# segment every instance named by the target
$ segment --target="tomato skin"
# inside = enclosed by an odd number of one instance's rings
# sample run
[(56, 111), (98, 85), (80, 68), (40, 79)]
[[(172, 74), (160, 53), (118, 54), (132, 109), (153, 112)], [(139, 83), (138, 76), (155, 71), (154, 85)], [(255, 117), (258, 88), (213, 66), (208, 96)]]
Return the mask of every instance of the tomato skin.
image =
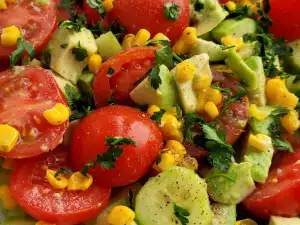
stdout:
[(106, 170), (97, 165), (95, 169), (90, 168), (89, 172), (99, 184), (110, 187), (123, 186), (134, 182), (144, 176), (151, 167), (154, 161), (158, 156), (163, 143), (163, 138), (159, 127), (144, 113), (132, 108), (124, 106), (109, 106), (96, 110), (83, 119), (75, 129), (72, 139), (71, 148), (71, 162), (77, 170), (82, 169), (83, 165), (89, 162), (91, 158), (95, 159), (97, 154), (102, 154), (109, 148), (104, 145), (106, 136), (119, 137), (126, 137), (131, 138), (137, 142), (137, 145), (122, 146), (124, 151), (115, 164), (116, 168)]
[[(99, 72), (96, 74), (93, 86), (93, 91), (96, 105), (99, 107), (107, 105), (109, 97), (113, 94), (116, 104), (124, 104), (128, 105), (133, 103), (129, 95), (130, 91), (134, 88), (134, 83), (144, 76), (150, 69), (155, 59), (155, 53), (156, 47), (141, 47), (139, 48), (134, 48), (121, 52), (105, 61), (102, 66)], [(109, 68), (113, 68), (114, 72), (109, 80), (107, 76)]]
[(250, 212), (257, 216), (262, 218), (267, 219), (271, 216), (279, 216), (290, 217), (297, 216), (300, 212), (300, 197), (299, 193), (300, 189), (300, 164), (296, 162), (300, 159), (300, 149), (298, 148), (293, 154), (289, 153), (283, 153), (281, 158), (273, 165), (268, 177), (264, 184), (259, 184), (256, 189), (248, 198), (244, 200), (243, 204)]
[(83, 4), (83, 8), (86, 16), (87, 18), (88, 24), (95, 24), (100, 21), (102, 20), (102, 19), (99, 13), (96, 9), (92, 8), (88, 5), (87, 1), (85, 0)]
[(179, 16), (178, 20), (174, 21), (167, 20), (164, 16), (163, 11), (165, 3), (170, 2), (169, 0), (155, 0), (157, 1), (149, 0), (114, 0), (114, 7), (111, 11), (107, 13), (106, 17), (103, 19), (107, 21), (107, 24), (110, 24), (117, 19), (120, 24), (126, 28), (128, 32), (136, 34), (141, 28), (146, 29), (153, 35), (154, 35), (160, 32), (165, 34), (168, 38), (174, 42), (179, 38), (183, 31), (189, 24), (189, 4), (188, 0), (173, 0), (172, 2), (180, 7), (179, 12)]
[[(18, 130), (20, 134), (20, 139), (16, 146), (9, 152), (0, 152), (0, 156), (8, 158), (26, 158), (35, 156), (56, 148), (62, 141), (63, 135), (68, 126), (69, 122), (67, 121), (61, 125), (55, 126), (51, 125), (43, 116), (43, 111), (52, 107), (57, 103), (61, 103), (67, 105), (65, 99), (51, 73), (47, 70), (34, 66), (24, 66), (6, 71), (0, 73), (0, 124), (9, 124)], [(33, 130), (33, 136), (29, 134)], [(16, 72), (18, 68), (21, 72)]]
[[(0, 29), (14, 25), (21, 29), (24, 39), (30, 43), (35, 49), (38, 53), (42, 48), (44, 48), (51, 37), (53, 32), (57, 29), (58, 21), (58, 17), (56, 8), (56, 4), (53, 0), (49, 0), (49, 4), (43, 6), (34, 4), (35, 0), (26, 0), (21, 2), (17, 1), (14, 3), (9, 3), (7, 9), (1, 11), (0, 16)], [(4, 47), (0, 42), (0, 61), (4, 60), (5, 61), (9, 60), (9, 55), (14, 51), (16, 47)], [(39, 11), (33, 9), (35, 7), (39, 8)], [(35, 5), (34, 7), (31, 5)]]
[[(59, 225), (72, 224), (78, 224), (94, 218), (105, 208), (110, 196), (110, 189), (94, 184), (84, 191), (69, 191), (65, 189), (54, 189), (48, 182), (45, 177), (46, 173), (45, 167), (51, 169), (58, 170), (60, 167), (69, 168), (67, 153), (66, 149), (60, 147), (53, 152), (49, 153), (33, 158), (20, 161), (12, 173), (10, 183), (10, 188), (13, 196), (24, 210), (30, 215), (36, 219), (45, 221)], [(59, 197), (55, 197), (58, 193)]]

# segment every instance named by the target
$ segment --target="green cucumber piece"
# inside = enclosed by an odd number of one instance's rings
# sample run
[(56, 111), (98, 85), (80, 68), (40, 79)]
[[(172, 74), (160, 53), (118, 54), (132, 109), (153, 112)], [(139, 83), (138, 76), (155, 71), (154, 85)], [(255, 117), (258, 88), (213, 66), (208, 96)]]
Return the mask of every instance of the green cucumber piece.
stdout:
[(92, 85), (94, 78), (94, 74), (89, 72), (86, 72), (79, 76), (78, 83), (78, 87), (81, 92), (88, 92), (92, 91)]
[(135, 208), (136, 220), (139, 225), (177, 225), (181, 223), (174, 213), (174, 206), (175, 204), (187, 210), (190, 214), (187, 218), (190, 222), (187, 224), (207, 225), (211, 225), (213, 216), (210, 208), (209, 199), (207, 193), (207, 186), (204, 180), (201, 178), (192, 170), (180, 167), (170, 167), (155, 177), (151, 178), (141, 189), (136, 198)]
[(107, 33), (100, 35), (100, 37), (96, 39), (96, 43), (98, 50), (99, 53), (104, 60), (114, 55), (122, 50), (122, 48), (119, 42), (115, 36), (111, 31), (107, 32)]
[(291, 76), (287, 78), (286, 81), (286, 85), (289, 91), (294, 93), (298, 93), (300, 90), (300, 82), (299, 80), (295, 82), (296, 76)]
[(236, 205), (229, 205), (218, 203), (213, 203), (211, 206), (214, 216), (213, 221), (213, 225), (234, 225), (236, 221)]
[(287, 56), (283, 58), (284, 62), (284, 67), (285, 71), (286, 71), (292, 74), (300, 74), (300, 39), (299, 39), (287, 44), (293, 49), (293, 53), (292, 56)]

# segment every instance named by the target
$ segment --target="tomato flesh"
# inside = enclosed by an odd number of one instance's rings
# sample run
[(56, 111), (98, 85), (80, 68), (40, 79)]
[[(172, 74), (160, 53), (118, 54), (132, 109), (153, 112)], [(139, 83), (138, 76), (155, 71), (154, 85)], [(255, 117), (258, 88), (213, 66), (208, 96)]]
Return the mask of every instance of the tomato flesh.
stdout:
[(13, 196), (24, 210), (30, 215), (36, 219), (45, 221), (59, 225), (70, 224), (78, 224), (94, 218), (104, 209), (109, 199), (110, 193), (110, 189), (93, 184), (86, 191), (69, 191), (65, 189), (56, 189), (51, 186), (45, 177), (46, 173), (46, 169), (58, 170), (61, 168), (71, 168), (68, 162), (67, 150), (60, 148), (52, 152), (33, 158), (20, 161), (14, 170), (11, 176), (10, 187)]
[(96, 9), (90, 7), (86, 0), (85, 0), (83, 4), (83, 8), (86, 16), (87, 18), (88, 24), (95, 24), (100, 21), (102, 20), (102, 19), (99, 13)]
[(96, 159), (96, 154), (102, 154), (107, 151), (108, 147), (104, 145), (107, 136), (132, 138), (138, 145), (120, 146), (124, 149), (122, 155), (118, 158), (114, 168), (107, 170), (97, 165), (95, 169), (90, 168), (89, 172), (99, 184), (111, 187), (122, 186), (135, 182), (145, 175), (152, 165), (154, 161), (158, 156), (163, 143), (162, 135), (159, 127), (146, 114), (129, 107), (123, 106), (110, 106), (96, 110), (83, 119), (75, 129), (72, 139), (71, 148), (71, 159), (72, 163), (77, 170), (82, 169), (83, 165), (89, 162), (91, 158)]
[(67, 121), (61, 125), (55, 126), (51, 125), (43, 116), (43, 111), (51, 108), (58, 103), (66, 104), (64, 97), (50, 72), (39, 67), (31, 66), (26, 66), (22, 67), (15, 67), (15, 69), (8, 70), (0, 73), (0, 124), (7, 124), (17, 129), (20, 135), (20, 139), (15, 147), (9, 152), (0, 152), (0, 156), (11, 158), (26, 158), (35, 156), (53, 149), (62, 142), (63, 135), (69, 124)]

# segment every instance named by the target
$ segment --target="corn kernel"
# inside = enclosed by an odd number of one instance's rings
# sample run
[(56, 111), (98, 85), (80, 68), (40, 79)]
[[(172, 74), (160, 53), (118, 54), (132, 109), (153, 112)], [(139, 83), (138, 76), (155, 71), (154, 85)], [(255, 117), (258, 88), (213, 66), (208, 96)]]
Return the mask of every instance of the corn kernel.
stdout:
[(129, 224), (134, 220), (135, 216), (135, 215), (134, 211), (129, 208), (129, 207), (121, 205), (119, 205), (112, 208), (112, 209), (107, 216), (107, 222), (111, 225), (125, 225)]
[(219, 111), (216, 105), (211, 101), (209, 101), (205, 103), (204, 110), (209, 116), (210, 118), (214, 120), (215, 119), (219, 116)]
[(15, 46), (17, 43), (17, 39), (21, 37), (21, 33), (18, 27), (14, 26), (10, 26), (2, 29), (1, 40), (3, 46)]
[(122, 43), (122, 47), (124, 50), (128, 49), (132, 47), (133, 40), (135, 39), (135, 35), (130, 33), (131, 34), (127, 34), (124, 38)]
[(231, 11), (237, 10), (236, 9), (237, 7), (235, 2), (231, 1), (227, 1), (229, 2), (225, 3), (226, 7)]
[(173, 166), (177, 164), (175, 160), (175, 157), (171, 154), (167, 152), (160, 154), (160, 159), (158, 163), (154, 163), (153, 168), (158, 172), (160, 172), (171, 166)]
[(297, 130), (299, 129), (300, 123), (299, 119), (298, 118), (298, 114), (294, 111), (290, 111), (288, 114), (281, 118), (280, 117), (281, 124), (284, 128), (284, 129), (290, 133), (292, 133)]
[(165, 147), (170, 150), (170, 152), (174, 157), (175, 161), (177, 164), (181, 162), (184, 158), (184, 157), (187, 153), (185, 147), (179, 142), (175, 140), (168, 140)]
[(264, 120), (266, 117), (266, 115), (262, 112), (257, 109), (257, 105), (255, 104), (251, 104), (249, 107), (249, 113), (250, 117), (254, 117), (256, 119), (260, 120)]
[(89, 188), (92, 185), (93, 181), (93, 177), (90, 175), (88, 175), (88, 179), (79, 172), (76, 172), (71, 175), (69, 179), (68, 190), (72, 191), (85, 190)]
[(238, 4), (241, 6), (252, 6), (253, 5), (251, 1), (249, 0), (238, 0)]
[(68, 120), (70, 115), (70, 111), (68, 107), (61, 103), (57, 103), (55, 106), (50, 109), (44, 111), (43, 114), (43, 115), (45, 118), (50, 124), (55, 126), (60, 125), (67, 121)]
[(237, 225), (258, 225), (256, 222), (250, 219), (245, 219), (243, 220), (238, 221), (234, 224)]
[(157, 33), (153, 38), (153, 40), (169, 40), (169, 38), (162, 33)]
[(175, 116), (166, 114), (162, 117), (162, 131), (165, 133), (170, 133), (174, 130), (176, 130), (180, 128), (179, 122)]
[(47, 222), (45, 221), (39, 221), (34, 225), (55, 225), (57, 224)]
[(261, 152), (266, 152), (268, 150), (268, 146), (272, 145), (271, 144), (271, 138), (268, 136), (264, 134), (259, 134), (255, 135), (251, 134), (250, 133), (248, 141), (250, 146), (254, 147), (257, 150)]
[(56, 177), (55, 178), (56, 171), (48, 169), (47, 168), (46, 174), (46, 178), (52, 187), (56, 188), (57, 189), (63, 189), (67, 187), (68, 185), (68, 179), (60, 175)]
[(133, 40), (132, 45), (133, 46), (135, 47), (142, 46), (150, 39), (151, 35), (149, 31), (145, 29), (141, 29), (141, 31), (140, 29)]
[(183, 32), (181, 38), (185, 43), (187, 45), (191, 46), (197, 43), (197, 32), (195, 27), (187, 27)]
[(167, 115), (171, 115), (176, 117), (176, 119), (178, 115), (177, 114), (176, 108), (174, 107), (172, 107), (168, 109), (165, 114)]
[(13, 197), (11, 193), (10, 189), (8, 185), (4, 184), (5, 185), (0, 185), (0, 200), (1, 200), (4, 207), (5, 208), (11, 210), (15, 209), (18, 205), (17, 203)]
[(93, 73), (97, 73), (101, 67), (102, 65), (102, 57), (98, 54), (94, 54), (90, 56), (88, 60), (88, 65), (89, 71)]
[(208, 88), (211, 84), (212, 83), (212, 79), (210, 75), (205, 73), (199, 76), (198, 74), (194, 76), (193, 81), (193, 89), (197, 92), (199, 92), (203, 90)]
[(102, 2), (102, 6), (105, 10), (107, 12), (111, 11), (113, 8), (113, 0), (103, 0)]
[(160, 111), (160, 108), (159, 107), (155, 105), (152, 105), (148, 108), (147, 113), (150, 117), (154, 115), (155, 113)]
[(184, 157), (183, 161), (181, 161), (178, 165), (178, 166), (193, 170), (197, 170), (198, 168), (198, 163), (197, 159), (194, 158), (188, 155), (185, 157)]
[(176, 80), (179, 82), (185, 82), (193, 79), (194, 73), (196, 69), (194, 65), (192, 63), (186, 61), (179, 63), (176, 67)]
[(217, 105), (221, 103), (222, 101), (222, 93), (220, 92), (221, 91), (213, 88), (211, 88), (209, 87), (206, 91), (206, 97), (207, 101), (211, 101)]
[(206, 100), (206, 92), (202, 91), (204, 92), (200, 92), (197, 98), (197, 101), (196, 112), (201, 114), (202, 113), (204, 112), (204, 107), (207, 101)]
[(189, 52), (190, 47), (187, 45), (186, 44), (184, 41), (185, 40), (179, 39), (172, 48), (175, 53), (178, 54), (185, 54)]
[(221, 42), (226, 46), (228, 47), (231, 46), (235, 46), (237, 50), (240, 50), (243, 45), (243, 39), (242, 37), (236, 38), (232, 36), (225, 36), (221, 38)]
[(6, 1), (4, 0), (0, 0), (0, 10), (3, 9), (7, 9)]
[(19, 131), (14, 128), (8, 125), (0, 124), (0, 152), (10, 152), (14, 147), (16, 145), (19, 138)]
[(16, 165), (16, 161), (15, 159), (11, 159), (5, 158), (2, 163), (2, 168), (6, 169), (7, 170), (12, 170), (14, 169)]

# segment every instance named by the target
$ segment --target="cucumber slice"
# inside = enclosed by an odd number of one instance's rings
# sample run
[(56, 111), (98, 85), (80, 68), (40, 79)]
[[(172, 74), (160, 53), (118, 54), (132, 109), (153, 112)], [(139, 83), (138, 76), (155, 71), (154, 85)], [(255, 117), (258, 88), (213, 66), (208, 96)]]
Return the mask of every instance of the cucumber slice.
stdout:
[(189, 211), (190, 215), (186, 218), (190, 221), (188, 224), (207, 225), (212, 225), (212, 212), (210, 208), (209, 200), (207, 192), (207, 186), (204, 180), (197, 175), (193, 170), (179, 167), (170, 167), (155, 177), (149, 180), (141, 189), (136, 198), (135, 208), (136, 220), (139, 225), (177, 225), (181, 223), (175, 215), (174, 212), (174, 206), (175, 204)]
[(234, 225), (236, 221), (236, 205), (229, 205), (218, 203), (213, 203), (211, 206), (214, 216), (213, 221), (213, 225)]
[(290, 43), (289, 42), (289, 46), (293, 49), (293, 55), (291, 56), (284, 57), (284, 69), (288, 72), (292, 74), (300, 74), (300, 39), (294, 41)]
[(100, 37), (96, 39), (96, 43), (98, 50), (99, 53), (104, 60), (114, 55), (120, 51), (122, 50), (122, 48), (119, 42), (115, 36), (111, 31), (101, 35)]

